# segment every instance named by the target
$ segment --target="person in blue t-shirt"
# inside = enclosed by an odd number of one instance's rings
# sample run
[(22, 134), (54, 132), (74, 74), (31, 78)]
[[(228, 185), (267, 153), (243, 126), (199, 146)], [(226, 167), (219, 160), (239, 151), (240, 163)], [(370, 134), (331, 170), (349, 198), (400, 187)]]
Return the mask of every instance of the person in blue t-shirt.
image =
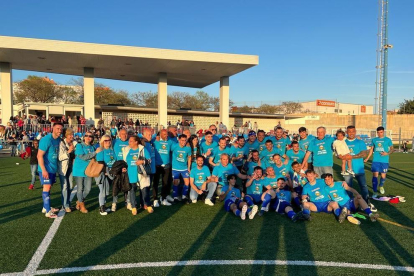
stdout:
[(116, 159), (116, 155), (111, 146), (112, 141), (110, 135), (103, 135), (100, 140), (99, 148), (101, 148), (101, 151), (97, 153), (96, 157), (96, 161), (104, 164), (105, 166), (99, 177), (95, 177), (95, 181), (98, 186), (100, 192), (98, 196), (99, 202), (99, 210), (101, 215), (107, 215), (109, 211), (116, 211), (116, 201), (113, 201), (111, 209), (106, 209), (106, 196), (109, 195), (110, 187), (112, 184), (112, 178), (109, 174), (109, 170), (113, 167), (112, 166)]
[(208, 167), (204, 165), (205, 158), (201, 155), (197, 155), (196, 160), (196, 167), (192, 168), (190, 174), (190, 182), (191, 188), (190, 195), (190, 199), (192, 203), (196, 203), (198, 196), (204, 193), (208, 193), (205, 200), (205, 204), (210, 206), (214, 206), (214, 204), (211, 200), (213, 196), (216, 189), (218, 180), (217, 177), (211, 177), (210, 171)]
[(209, 160), (213, 153), (214, 147), (215, 149), (218, 145), (218, 143), (213, 140), (213, 136), (212, 132), (208, 131), (205, 133), (204, 140), (202, 140), (200, 144), (201, 154), (205, 156), (206, 160), (205, 166), (206, 164), (210, 169), (211, 167), (209, 163)]
[(248, 176), (251, 176), (254, 172), (254, 168), (258, 166), (262, 167), (262, 162), (260, 159), (259, 153), (257, 150), (253, 150), (249, 155), (247, 159), (247, 161), (244, 166), (244, 170), (246, 171)]
[(155, 148), (156, 172), (154, 176), (153, 194), (154, 198), (154, 206), (159, 205), (158, 196), (157, 198), (160, 179), (162, 179), (161, 198), (160, 200), (162, 205), (167, 206), (171, 206), (174, 199), (170, 195), (172, 179), (171, 174), (171, 150), (174, 143), (172, 140), (168, 140), (168, 133), (166, 129), (162, 129), (159, 135), (159, 139), (155, 139), (153, 143)]
[(112, 139), (116, 139), (116, 137), (118, 133), (118, 128), (114, 125), (112, 126), (111, 127), (110, 131)]
[(284, 159), (286, 159), (286, 149), (287, 147), (290, 143), (290, 139), (286, 137), (283, 137), (284, 133), (283, 127), (277, 126), (275, 130), (275, 136), (273, 139), (273, 144), (275, 148), (278, 152), (277, 153)]
[(245, 220), (247, 214), (249, 217), (249, 219), (253, 219), (257, 212), (258, 208), (255, 204), (252, 208), (248, 208), (248, 204), (241, 199), (241, 194), (239, 189), (235, 187), (237, 178), (235, 174), (229, 174), (227, 178), (228, 185), (223, 188), (219, 197), (219, 201), (224, 201), (224, 209), (228, 212), (232, 212), (243, 220)]
[(350, 155), (342, 156), (337, 157), (343, 160), (352, 160), (352, 166), (356, 176), (350, 175), (344, 176), (345, 181), (347, 182), (348, 186), (353, 187), (353, 182), (354, 176), (357, 181), (359, 185), (362, 197), (368, 203), (371, 208), (373, 212), (376, 212), (375, 206), (369, 202), (369, 193), (366, 181), (364, 165), (363, 158), (367, 157), (368, 151), (366, 145), (362, 140), (356, 138), (356, 130), (355, 126), (349, 126), (346, 128), (347, 138), (346, 143), (350, 151)]
[(243, 136), (238, 136), (237, 138), (237, 142), (231, 149), (232, 155), (232, 161), (235, 166), (241, 171), (244, 163), (247, 158), (249, 151), (248, 147), (246, 146), (245, 139)]
[(128, 146), (129, 143), (127, 135), (127, 131), (125, 129), (121, 129), (119, 132), (119, 138), (115, 139), (113, 142), (113, 147), (116, 157), (116, 161), (121, 160), (123, 160), (122, 151), (123, 148)]
[(230, 158), (228, 154), (227, 155), (226, 153), (221, 155), (220, 160), (220, 164), (213, 169), (212, 176), (217, 177), (218, 179), (218, 183), (216, 191), (218, 197), (221, 193), (222, 186), (223, 187), (228, 185), (227, 179), (227, 175), (234, 174), (241, 179), (247, 179), (247, 176), (240, 173), (238, 169), (233, 164), (229, 163)]
[(256, 132), (254, 131), (250, 131), (248, 135), (248, 142), (247, 140), (246, 145), (248, 148), (250, 153), (254, 150), (258, 150), (259, 146), (259, 143), (257, 141)]
[(145, 200), (144, 205), (146, 205), (148, 213), (153, 213), (153, 209), (149, 203), (149, 180), (144, 183), (144, 181), (150, 176), (143, 176), (138, 173), (138, 166), (142, 166), (151, 162), (151, 157), (150, 153), (142, 144), (141, 140), (138, 136), (134, 135), (129, 138), (129, 146), (123, 149), (123, 160), (127, 163), (128, 167), (127, 170), (129, 181), (131, 185), (131, 189), (128, 193), (129, 201), (127, 205), (127, 209), (131, 211), (132, 215), (137, 215), (137, 207), (136, 192), (138, 188), (138, 181), (140, 188), (140, 193), (143, 195), (139, 197)]
[(280, 151), (273, 147), (273, 142), (269, 139), (268, 139), (265, 144), (265, 146), (266, 148), (261, 151), (260, 154), (260, 158), (262, 162), (264, 168), (274, 165), (273, 157), (275, 154), (279, 154)]
[[(310, 143), (315, 139), (312, 135), (308, 135), (307, 130), (305, 127), (300, 127), (298, 131), (299, 133), (300, 140), (299, 141), (299, 148), (306, 153), (308, 149)], [(311, 153), (307, 161), (307, 163), (305, 167), (307, 167), (307, 169), (312, 169), (313, 171), (313, 154)]]
[(344, 207), (341, 211), (337, 202), (331, 201), (328, 194), (325, 189), (325, 183), (323, 179), (316, 179), (316, 173), (312, 170), (306, 171), (306, 176), (309, 182), (303, 187), (302, 195), (302, 199), (303, 213), (305, 218), (309, 220), (310, 218), (310, 212), (323, 212), (330, 213), (333, 211), (338, 220), (339, 224), (343, 222), (347, 215), (347, 211)]
[(199, 141), (197, 136), (193, 134), (193, 135), (190, 136), (188, 140), (188, 146), (190, 147), (191, 151), (191, 169), (196, 168), (197, 166), (197, 164), (196, 159), (198, 155), (202, 155), (200, 146)]
[(282, 177), (287, 178), (291, 178), (292, 171), (291, 166), (282, 162), (281, 156), (278, 154), (274, 154), (273, 159), (274, 163), (272, 166), (274, 169), (276, 177), (278, 178)]
[(266, 186), (266, 181), (264, 177), (263, 176), (263, 169), (260, 167), (254, 167), (254, 172), (252, 176), (246, 183), (247, 193), (244, 198), (244, 199), (250, 207), (262, 203), (262, 196), (264, 192), (265, 191), (263, 191)]
[(263, 130), (259, 130), (257, 133), (257, 140), (256, 138), (257, 144), (257, 151), (258, 149), (260, 155), (261, 151), (265, 149), (265, 141), (266, 143), (267, 139), (265, 139), (265, 131)]
[(363, 162), (367, 162), (373, 153), (373, 159), (372, 163), (371, 170), (373, 174), (372, 179), (372, 183), (374, 195), (372, 196), (377, 196), (378, 182), (378, 176), (380, 175), (379, 187), (379, 191), (382, 196), (385, 192), (384, 185), (389, 166), (389, 155), (393, 153), (394, 151), (392, 140), (388, 137), (385, 137), (385, 132), (384, 127), (381, 126), (377, 128), (377, 133), (378, 137), (372, 139), (371, 146), (368, 156)]
[(50, 206), (50, 191), (53, 184), (55, 183), (56, 175), (58, 168), (58, 157), (60, 141), (61, 141), (60, 136), (62, 132), (63, 127), (61, 123), (55, 123), (53, 126), (52, 132), (44, 137), (39, 141), (39, 146), (37, 158), (38, 158), (38, 170), (40, 182), (43, 187), (42, 197), (43, 201), (43, 208), (42, 212), (46, 214), (44, 215), (49, 218), (55, 218), (58, 216), (54, 213), (59, 210)]
[[(291, 187), (286, 183), (289, 182), (282, 177), (277, 179), (277, 188), (272, 190), (275, 194), (275, 199), (272, 205), (272, 209), (274, 209), (277, 213), (281, 214), (285, 214), (294, 222), (300, 219), (307, 219), (303, 215), (302, 211), (297, 213), (293, 211), (291, 204), (291, 199), (293, 198), (293, 194), (291, 192)], [(258, 215), (263, 215), (264, 210), (262, 209)], [(269, 193), (265, 197), (270, 198), (271, 197)]]
[[(172, 167), (173, 189), (173, 197), (175, 201), (187, 200), (187, 197), (189, 189), (189, 172), (191, 169), (191, 151), (190, 147), (186, 146), (187, 142), (187, 136), (182, 134), (178, 138), (178, 142), (172, 146)], [(180, 177), (184, 180), (184, 185), (182, 191), (182, 195), (179, 195), (179, 191)]]
[(334, 139), (330, 137), (326, 137), (326, 127), (317, 127), (317, 138), (310, 143), (302, 164), (302, 168), (306, 169), (306, 165), (311, 154), (313, 155), (313, 164), (314, 170), (319, 178), (322, 174), (329, 173), (333, 174), (333, 151), (332, 146)]
[(287, 156), (290, 163), (295, 162), (302, 163), (305, 156), (305, 151), (301, 150), (297, 141), (294, 141), (291, 143), (292, 147), (292, 148), (286, 152), (286, 156)]
[[(146, 187), (144, 193), (140, 192), (141, 206), (145, 209), (150, 213), (152, 213), (152, 209), (147, 207), (151, 205), (150, 198), (150, 187), (153, 186), (152, 183), (154, 176), (156, 172), (156, 164), (155, 149), (153, 143), (151, 142), (152, 138), (152, 135), (151, 130), (146, 128), (147, 129), (144, 129), (142, 133), (143, 137), (141, 141), (145, 148), (150, 154), (151, 164), (150, 162), (151, 172), (149, 173), (150, 185), (151, 186)], [(159, 207), (159, 203), (154, 201), (158, 198), (156, 194), (154, 194), (154, 189), (153, 191), (154, 207)], [(147, 195), (147, 198), (144, 198), (143, 195)]]
[(292, 180), (292, 185), (294, 198), (293, 198), (296, 205), (300, 207), (301, 205), (301, 199), (303, 188), (304, 185), (308, 183), (305, 173), (302, 169), (302, 168), (301, 164), (297, 162), (293, 162), (291, 165), (293, 172), (291, 180)]
[(85, 199), (88, 195), (91, 189), (92, 181), (92, 177), (88, 177), (85, 173), (85, 171), (88, 166), (90, 162), (102, 149), (102, 148), (95, 149), (92, 143), (94, 138), (93, 134), (89, 131), (85, 133), (85, 134), (83, 143), (78, 143), (75, 148), (75, 158), (73, 168), (73, 174), (75, 182), (77, 186), (77, 199), (78, 199), (76, 207), (79, 210), (83, 213), (88, 213), (84, 203)]
[(227, 148), (227, 142), (225, 137), (221, 137), (218, 144), (218, 147), (214, 148), (210, 158), (209, 159), (209, 163), (214, 170), (215, 165), (216, 166), (219, 166), (220, 164), (220, 158), (222, 154), (226, 154), (230, 156), (231, 156), (231, 150), (228, 146)]
[[(332, 201), (336, 201), (341, 208), (347, 208), (348, 214), (357, 212), (359, 207), (369, 216), (372, 222), (374, 222), (379, 218), (379, 214), (373, 214), (370, 208), (367, 203), (356, 190), (348, 186), (345, 181), (340, 181), (334, 182), (333, 175), (329, 174), (325, 174), (324, 177), (325, 185), (326, 183), (325, 189)], [(359, 225), (361, 222), (352, 216), (347, 216), (347, 218), (351, 223)], [(347, 192), (351, 192), (355, 198), (352, 199), (349, 197)]]

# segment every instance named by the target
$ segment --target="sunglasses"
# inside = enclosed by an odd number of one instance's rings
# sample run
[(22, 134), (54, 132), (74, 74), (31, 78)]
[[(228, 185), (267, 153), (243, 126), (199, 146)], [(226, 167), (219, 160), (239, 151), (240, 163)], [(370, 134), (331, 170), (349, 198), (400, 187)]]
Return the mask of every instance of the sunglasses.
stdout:
[(217, 129), (211, 129), (211, 131), (217, 131)]
[(104, 140), (104, 142), (111, 142), (111, 140)]
[(92, 138), (95, 136), (90, 135), (86, 135), (83, 137), (87, 137)]

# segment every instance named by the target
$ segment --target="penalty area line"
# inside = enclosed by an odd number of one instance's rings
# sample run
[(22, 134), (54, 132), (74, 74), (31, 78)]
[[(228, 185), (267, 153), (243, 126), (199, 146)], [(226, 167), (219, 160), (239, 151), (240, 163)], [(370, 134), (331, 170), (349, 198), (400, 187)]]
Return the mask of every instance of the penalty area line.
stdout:
[(52, 269), (40, 270), (36, 270), (36, 275), (41, 275), (61, 273), (70, 273), (90, 271), (110, 270), (119, 269), (139, 268), (160, 267), (193, 266), (212, 266), (235, 265), (262, 265), (285, 266), (301, 266), (324, 267), (330, 267), (353, 268), (379, 270), (414, 272), (414, 267), (404, 266), (379, 265), (369, 264), (350, 263), (338, 262), (312, 261), (300, 261), (278, 260), (192, 260), (188, 261), (178, 261), (156, 262), (127, 263), (123, 264), (98, 265), (83, 267), (73, 267)]

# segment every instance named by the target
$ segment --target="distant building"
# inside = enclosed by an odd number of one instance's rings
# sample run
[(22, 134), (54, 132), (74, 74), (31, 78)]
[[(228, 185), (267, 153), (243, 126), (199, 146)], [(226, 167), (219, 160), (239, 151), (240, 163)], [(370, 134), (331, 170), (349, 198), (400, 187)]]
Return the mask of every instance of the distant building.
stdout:
[(369, 115), (373, 114), (373, 105), (352, 104), (350, 103), (342, 103), (335, 101), (318, 99), (314, 101), (301, 102), (303, 107), (301, 111), (304, 113), (326, 113), (328, 114), (335, 113), (339, 115)]

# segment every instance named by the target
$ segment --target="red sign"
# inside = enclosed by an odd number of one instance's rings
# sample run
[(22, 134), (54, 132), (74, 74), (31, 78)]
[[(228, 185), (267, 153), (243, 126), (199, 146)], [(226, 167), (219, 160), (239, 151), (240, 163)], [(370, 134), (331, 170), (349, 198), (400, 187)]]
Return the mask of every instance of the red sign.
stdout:
[(335, 107), (336, 106), (336, 102), (335, 101), (323, 100), (316, 100), (316, 105), (319, 106), (331, 107)]
[(361, 108), (361, 113), (366, 113), (366, 106), (362, 105)]

